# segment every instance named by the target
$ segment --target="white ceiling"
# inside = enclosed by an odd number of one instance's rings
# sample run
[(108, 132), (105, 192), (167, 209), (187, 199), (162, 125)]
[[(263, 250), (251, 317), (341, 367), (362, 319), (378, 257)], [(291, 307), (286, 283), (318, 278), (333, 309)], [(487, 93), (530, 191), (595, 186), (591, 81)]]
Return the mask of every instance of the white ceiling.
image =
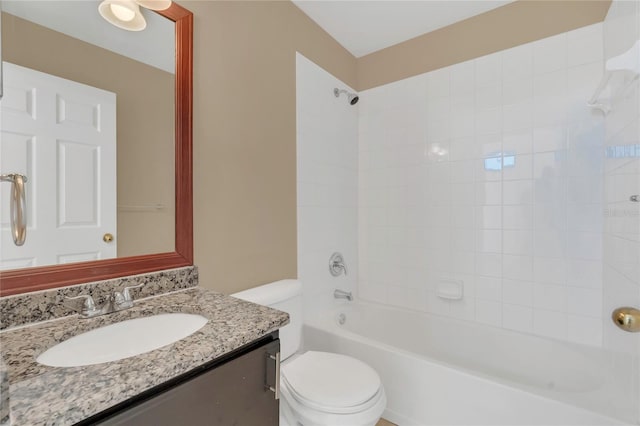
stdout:
[(292, 0), (298, 7), (356, 57), (362, 56), (393, 45), (510, 3), (515, 0), (416, 0), (412, 1), (394, 0)]
[(131, 58), (171, 73), (175, 73), (175, 27), (173, 22), (149, 10), (141, 8), (142, 13), (147, 21), (147, 27), (144, 31), (133, 32), (120, 29), (107, 22), (99, 15), (98, 6), (100, 2), (96, 0), (55, 1), (47, 0), (43, 1), (3, 0), (1, 5), (3, 11), (111, 51)]

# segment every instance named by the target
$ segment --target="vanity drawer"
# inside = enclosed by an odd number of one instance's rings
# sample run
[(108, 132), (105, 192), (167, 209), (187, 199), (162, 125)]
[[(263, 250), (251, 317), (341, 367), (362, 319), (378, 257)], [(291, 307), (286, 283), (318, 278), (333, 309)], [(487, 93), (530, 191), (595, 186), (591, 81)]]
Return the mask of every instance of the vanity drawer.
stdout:
[(127, 407), (108, 418), (94, 423), (106, 426), (136, 426), (187, 425), (191, 426), (218, 425), (228, 425), (259, 426), (279, 425), (279, 405), (270, 387), (275, 386), (275, 364), (273, 359), (280, 349), (279, 338), (258, 347), (231, 360), (206, 371), (191, 379), (132, 406)]

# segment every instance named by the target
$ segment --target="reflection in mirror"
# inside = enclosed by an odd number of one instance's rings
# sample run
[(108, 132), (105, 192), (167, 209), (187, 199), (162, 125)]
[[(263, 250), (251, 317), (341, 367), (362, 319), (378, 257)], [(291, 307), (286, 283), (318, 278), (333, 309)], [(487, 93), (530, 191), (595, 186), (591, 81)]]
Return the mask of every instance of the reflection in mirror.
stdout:
[(9, 217), (10, 185), (0, 185), (0, 270), (157, 253), (173, 252), (175, 245), (174, 137), (175, 107), (175, 33), (174, 22), (146, 9), (146, 31), (134, 33), (113, 27), (99, 16), (97, 2), (73, 1), (2, 1), (2, 56), (4, 68), (4, 96), (1, 103), (0, 173), (19, 173), (27, 176), (27, 240), (21, 248), (13, 245)]

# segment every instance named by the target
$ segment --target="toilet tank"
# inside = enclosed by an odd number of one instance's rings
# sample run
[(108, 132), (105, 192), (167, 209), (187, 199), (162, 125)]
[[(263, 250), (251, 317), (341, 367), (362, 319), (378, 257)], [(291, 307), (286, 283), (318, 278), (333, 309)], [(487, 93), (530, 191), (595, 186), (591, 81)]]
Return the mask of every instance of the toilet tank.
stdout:
[(281, 343), (281, 359), (284, 360), (298, 351), (301, 345), (302, 329), (303, 318), (302, 317), (302, 285), (300, 281), (290, 279), (275, 282), (263, 285), (240, 292), (231, 294), (231, 296), (251, 302), (263, 305), (286, 312), (290, 317), (290, 323), (279, 330), (279, 334)]

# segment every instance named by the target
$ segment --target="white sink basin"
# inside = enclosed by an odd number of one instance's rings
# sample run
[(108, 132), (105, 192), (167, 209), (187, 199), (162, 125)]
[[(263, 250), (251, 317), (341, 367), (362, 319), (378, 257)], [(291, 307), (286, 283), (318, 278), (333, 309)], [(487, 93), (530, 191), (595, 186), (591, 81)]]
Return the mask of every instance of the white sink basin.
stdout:
[(91, 365), (114, 361), (138, 355), (154, 350), (182, 339), (194, 333), (204, 326), (208, 321), (205, 317), (193, 314), (173, 313), (152, 316), (123, 321), (106, 326), (75, 336), (52, 347), (37, 357), (36, 361), (41, 364), (57, 367), (71, 367)]

